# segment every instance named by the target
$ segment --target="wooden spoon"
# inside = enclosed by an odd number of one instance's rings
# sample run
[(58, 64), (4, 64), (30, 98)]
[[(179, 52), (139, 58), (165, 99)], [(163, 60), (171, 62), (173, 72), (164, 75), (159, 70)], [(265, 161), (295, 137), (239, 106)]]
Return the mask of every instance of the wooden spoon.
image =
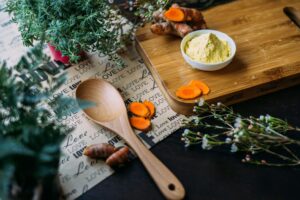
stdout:
[(185, 191), (181, 183), (169, 169), (145, 147), (133, 131), (129, 123), (127, 112), (123, 99), (117, 90), (110, 84), (104, 80), (96, 79), (90, 79), (81, 83), (76, 90), (76, 98), (93, 102), (97, 105), (86, 109), (84, 111), (88, 118), (97, 123), (110, 130), (122, 137), (126, 142), (136, 153), (160, 190), (167, 199), (183, 199), (185, 195)]

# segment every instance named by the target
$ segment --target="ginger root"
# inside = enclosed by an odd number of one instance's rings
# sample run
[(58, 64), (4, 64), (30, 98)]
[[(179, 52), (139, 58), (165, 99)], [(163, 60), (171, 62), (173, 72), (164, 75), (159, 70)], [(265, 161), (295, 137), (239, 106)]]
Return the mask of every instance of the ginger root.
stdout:
[(168, 34), (174, 35), (182, 37), (193, 31), (201, 29), (206, 29), (207, 27), (202, 14), (199, 10), (193, 8), (189, 8), (181, 7), (177, 4), (173, 4), (168, 11), (158, 11), (154, 12), (153, 16), (154, 22), (150, 28), (153, 33), (161, 35)]

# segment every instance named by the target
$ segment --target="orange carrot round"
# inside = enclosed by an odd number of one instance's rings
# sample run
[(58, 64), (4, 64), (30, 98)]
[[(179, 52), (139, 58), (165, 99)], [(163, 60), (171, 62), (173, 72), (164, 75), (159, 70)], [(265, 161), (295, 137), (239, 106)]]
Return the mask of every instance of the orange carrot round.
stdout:
[(176, 94), (176, 96), (182, 99), (189, 100), (187, 99), (192, 99), (196, 98), (200, 96), (202, 92), (201, 91), (198, 87), (189, 85), (190, 86), (181, 86), (181, 87), (177, 89)]
[(179, 8), (172, 7), (164, 13), (165, 18), (171, 21), (178, 22), (183, 22), (185, 18), (185, 15), (183, 11)]
[(155, 113), (155, 107), (153, 103), (149, 101), (144, 101), (143, 104), (147, 107), (150, 112), (149, 118), (151, 119), (154, 115)]
[(143, 131), (148, 131), (151, 127), (151, 121), (148, 119), (146, 119), (142, 117), (131, 117), (129, 120), (131, 125), (136, 129)]
[(208, 94), (210, 91), (209, 87), (203, 82), (199, 80), (191, 80), (188, 85), (193, 86), (195, 86), (201, 90), (204, 95)]
[(128, 107), (129, 111), (133, 114), (141, 117), (145, 117), (145, 118), (149, 116), (150, 113), (147, 107), (147, 106), (142, 103), (138, 102), (132, 102)]
[(123, 147), (117, 151), (107, 158), (106, 163), (107, 164), (112, 167), (115, 166), (121, 165), (128, 161), (129, 148), (126, 146), (124, 147)]

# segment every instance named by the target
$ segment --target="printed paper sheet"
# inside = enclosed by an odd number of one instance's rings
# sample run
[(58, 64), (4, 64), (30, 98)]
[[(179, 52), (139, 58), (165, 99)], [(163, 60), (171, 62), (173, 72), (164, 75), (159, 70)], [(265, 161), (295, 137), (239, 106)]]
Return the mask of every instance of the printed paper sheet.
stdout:
[[(155, 83), (150, 73), (137, 53), (132, 49), (122, 56), (125, 62), (125, 66), (121, 67), (117, 67), (105, 57), (100, 57), (96, 55), (91, 55), (88, 60), (82, 62), (67, 69), (68, 78), (65, 84), (52, 98), (62, 94), (74, 97), (74, 93), (78, 84), (83, 81), (89, 78), (97, 78), (106, 80), (113, 84), (120, 92), (123, 97), (126, 104), (135, 101), (149, 100), (155, 103), (156, 109), (156, 115), (152, 121), (153, 127), (151, 131), (147, 133), (136, 131), (135, 132), (142, 140), (147, 147), (149, 148), (165, 138), (180, 127), (183, 117), (177, 114), (171, 110), (159, 89)], [(76, 128), (71, 134), (67, 136), (61, 147), (63, 152), (60, 162), (59, 172), (59, 176), (65, 199), (75, 199), (103, 180), (115, 172), (101, 160), (90, 159), (82, 155), (84, 148), (88, 145), (98, 143), (109, 143), (118, 146), (125, 145), (121, 138), (88, 120), (84, 115), (82, 111), (67, 112), (60, 122)], [(0, 60), (6, 60), (9, 65), (15, 64), (18, 60), (27, 50), (23, 45), (16, 25), (9, 22), (9, 16), (3, 11), (4, 1), (0, 0)], [(75, 107), (76, 105), (69, 105)]]

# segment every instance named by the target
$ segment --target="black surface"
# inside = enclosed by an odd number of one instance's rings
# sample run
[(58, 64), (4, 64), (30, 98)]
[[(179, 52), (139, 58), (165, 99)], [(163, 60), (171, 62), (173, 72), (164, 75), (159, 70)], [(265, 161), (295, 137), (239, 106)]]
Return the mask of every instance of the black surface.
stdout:
[[(240, 162), (241, 157), (234, 154), (211, 151), (204, 151), (198, 146), (192, 149), (186, 149), (180, 139), (181, 131), (177, 131), (153, 148), (152, 152), (168, 166), (181, 181), (185, 187), (186, 191), (186, 199), (201, 200), (222, 200), (231, 199), (255, 200), (266, 199), (271, 200), (300, 199), (300, 167), (288, 168), (257, 167), (252, 165), (247, 165)], [(127, 199), (136, 200), (149, 200), (164, 199), (144, 169), (140, 161), (136, 159), (127, 166), (105, 180), (90, 190), (78, 199), (83, 200), (123, 200)], [(288, 120), (291, 124), (300, 126), (300, 86), (291, 88), (244, 102), (233, 106), (234, 110), (244, 115), (251, 115), (258, 116), (261, 114), (268, 114)]]

